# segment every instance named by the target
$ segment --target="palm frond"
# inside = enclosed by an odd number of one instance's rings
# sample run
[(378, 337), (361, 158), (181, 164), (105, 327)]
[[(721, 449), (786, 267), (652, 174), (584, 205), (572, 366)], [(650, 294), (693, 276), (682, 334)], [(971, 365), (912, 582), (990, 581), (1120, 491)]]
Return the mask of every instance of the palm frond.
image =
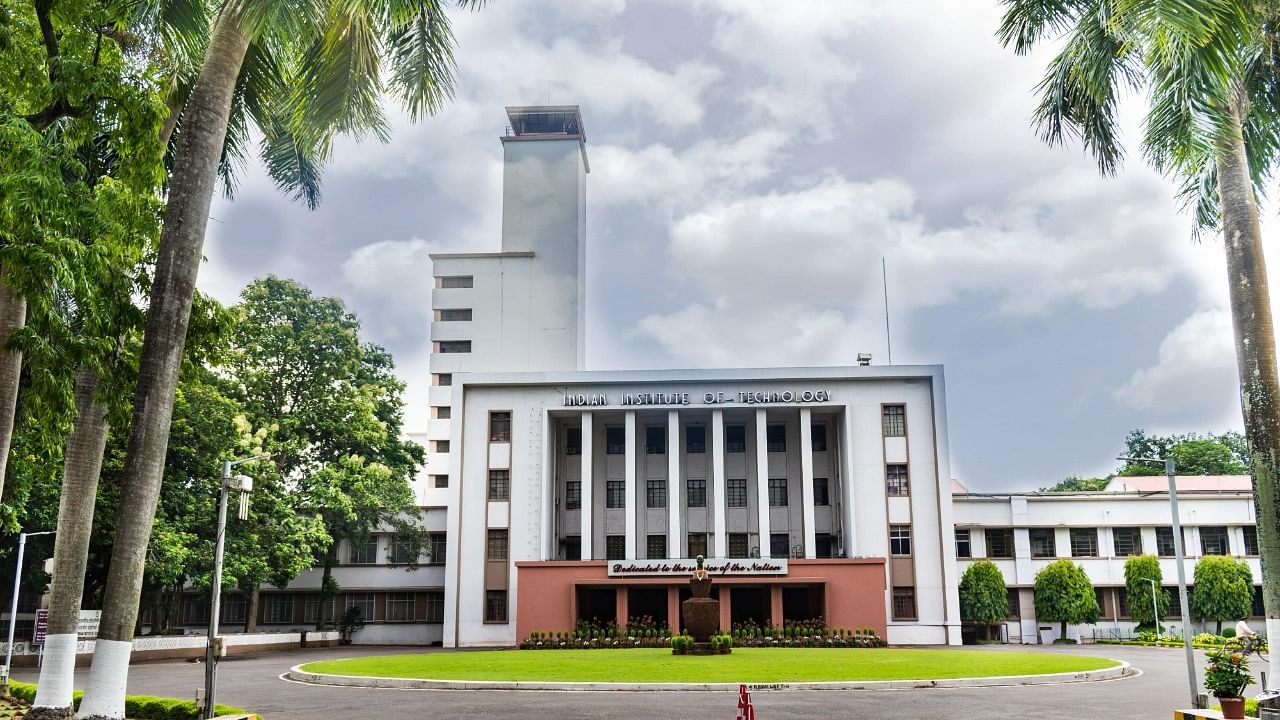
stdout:
[(387, 48), (391, 70), (388, 89), (406, 108), (412, 118), (418, 119), (437, 112), (441, 105), (452, 96), (454, 88), (454, 40), (449, 19), (441, 3), (436, 0), (401, 0), (393, 9)]
[(1025, 54), (1048, 35), (1059, 35), (1067, 31), (1078, 22), (1081, 15), (1092, 3), (1075, 0), (1003, 0), (1006, 10), (996, 34), (999, 41), (1005, 46), (1012, 45), (1016, 54)]
[(298, 66), (292, 102), (292, 131), (300, 137), (323, 137), (338, 131), (360, 137), (370, 132), (384, 142), (389, 138), (389, 128), (379, 100), (381, 96), (379, 22), (368, 3), (335, 1), (325, 19), (325, 31), (306, 49)]
[(318, 205), (321, 197), (321, 180), (323, 165), (327, 161), (330, 149), (328, 143), (310, 146), (291, 133), (284, 121), (278, 120), (265, 130), (261, 149), (262, 159), (277, 188), (286, 193), (293, 199), (302, 201), (313, 211)]

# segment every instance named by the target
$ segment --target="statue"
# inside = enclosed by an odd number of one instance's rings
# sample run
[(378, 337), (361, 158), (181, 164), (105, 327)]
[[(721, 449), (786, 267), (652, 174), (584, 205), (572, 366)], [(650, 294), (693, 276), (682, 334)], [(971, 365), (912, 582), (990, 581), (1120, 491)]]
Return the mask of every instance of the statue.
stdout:
[(713, 581), (711, 574), (704, 566), (704, 558), (700, 554), (697, 558), (697, 566), (693, 571), (689, 580), (692, 597), (682, 603), (682, 613), (685, 631), (694, 638), (695, 644), (689, 653), (697, 655), (714, 653), (709, 639), (719, 629), (720, 615), (719, 601), (710, 597), (710, 592)]

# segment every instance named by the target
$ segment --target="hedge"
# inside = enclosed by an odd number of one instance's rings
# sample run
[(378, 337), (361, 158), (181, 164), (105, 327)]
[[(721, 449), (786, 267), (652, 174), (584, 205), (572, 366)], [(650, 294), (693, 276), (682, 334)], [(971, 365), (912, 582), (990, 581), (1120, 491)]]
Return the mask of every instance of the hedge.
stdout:
[[(143, 695), (128, 695), (125, 700), (125, 715), (132, 720), (201, 720), (202, 714), (194, 701)], [(33, 684), (10, 681), (10, 696), (34, 704), (37, 686)], [(215, 715), (248, 714), (245, 710), (219, 704), (215, 706)], [(84, 692), (76, 690), (73, 694), (73, 706), (78, 710)]]

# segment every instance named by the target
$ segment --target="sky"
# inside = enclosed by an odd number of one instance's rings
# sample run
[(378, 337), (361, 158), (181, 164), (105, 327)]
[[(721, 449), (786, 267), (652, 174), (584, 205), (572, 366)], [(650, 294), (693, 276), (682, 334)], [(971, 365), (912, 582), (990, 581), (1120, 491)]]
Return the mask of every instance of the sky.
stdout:
[(1139, 148), (1141, 96), (1121, 108), (1130, 151), (1121, 173), (1105, 178), (1079, 146), (1047, 147), (1031, 127), (1035, 87), (1054, 48), (1019, 57), (995, 41), (1001, 6), (992, 0), (787, 0), (493, 0), (482, 11), (453, 13), (458, 65), (456, 97), (437, 116), (414, 124), (394, 108), (391, 140), (341, 138), (325, 175), (323, 204), (313, 212), (278, 192), (257, 165), (247, 167), (233, 199), (214, 202), (199, 285), (228, 304), (250, 280), (270, 274), (294, 278), (320, 295), (340, 297), (361, 319), (363, 337), (390, 349), (408, 389), (407, 429), (426, 427), (432, 252), (497, 251), (500, 244), (502, 135), (507, 105), (580, 104), (587, 135), (588, 369), (851, 365), (860, 351), (888, 363), (881, 262), (886, 266), (893, 363), (945, 365), (953, 476), (976, 491), (1035, 489), (1073, 474), (1098, 475), (1114, 469), (1126, 432), (1217, 432), (1241, 427), (1222, 245), (1216, 236), (1193, 240), (1191, 220), (1173, 200), (1173, 184), (1144, 165)]

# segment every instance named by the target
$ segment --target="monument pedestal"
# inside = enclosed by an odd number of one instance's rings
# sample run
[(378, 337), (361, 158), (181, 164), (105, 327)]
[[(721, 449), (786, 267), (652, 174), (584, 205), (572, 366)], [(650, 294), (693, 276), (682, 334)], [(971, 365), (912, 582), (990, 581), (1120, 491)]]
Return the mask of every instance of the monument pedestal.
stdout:
[(711, 642), (695, 642), (692, 647), (688, 651), (688, 655), (710, 655), (717, 654)]
[(682, 602), (682, 610), (686, 632), (690, 635), (700, 644), (709, 644), (710, 638), (717, 630), (720, 618), (719, 601), (708, 597), (694, 597)]

